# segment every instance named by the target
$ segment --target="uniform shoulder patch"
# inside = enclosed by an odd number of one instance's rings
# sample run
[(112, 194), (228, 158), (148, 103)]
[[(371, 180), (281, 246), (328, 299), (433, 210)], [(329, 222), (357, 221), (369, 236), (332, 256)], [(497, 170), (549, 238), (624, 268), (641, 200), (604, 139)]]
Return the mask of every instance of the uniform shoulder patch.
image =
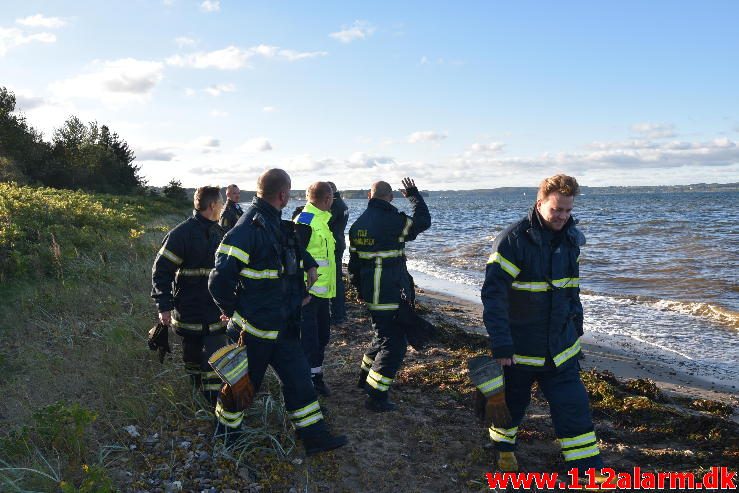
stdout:
[(296, 220), (296, 223), (301, 224), (310, 225), (314, 217), (314, 214), (309, 212), (301, 212), (298, 216)]

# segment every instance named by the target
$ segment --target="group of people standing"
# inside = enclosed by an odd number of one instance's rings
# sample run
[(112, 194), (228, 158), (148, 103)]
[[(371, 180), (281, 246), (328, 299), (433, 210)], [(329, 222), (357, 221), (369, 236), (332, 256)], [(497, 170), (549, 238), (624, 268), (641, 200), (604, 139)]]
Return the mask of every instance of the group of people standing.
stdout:
[[(305, 206), (294, 211), (292, 220), (282, 220), (282, 211), (290, 201), (291, 179), (283, 169), (269, 169), (258, 178), (255, 197), (247, 209), (242, 211), (238, 186), (227, 187), (225, 208), (218, 187), (200, 187), (195, 193), (193, 215), (167, 234), (153, 264), (153, 294), (162, 324), (171, 325), (182, 338), (183, 360), (192, 382), (212, 404), (217, 421), (216, 434), (228, 442), (239, 436), (243, 418), (243, 406), (235, 406), (228, 384), (223, 384), (207, 362), (213, 353), (230, 342), (246, 346), (251, 393), (259, 389), (268, 365), (272, 367), (281, 381), (286, 410), (308, 455), (344, 446), (348, 438), (330, 433), (317, 397), (332, 394), (323, 373), (324, 352), (329, 340), (330, 325), (345, 322), (345, 292), (341, 268), (349, 210), (332, 182), (315, 182), (307, 188)], [(586, 393), (578, 372), (583, 318), (579, 294), (579, 249), (586, 241), (570, 216), (579, 187), (573, 177), (558, 174), (543, 181), (529, 215), (502, 232), (495, 240), (481, 294), (492, 355), (504, 368), (504, 378), (478, 389), (486, 395), (502, 384), (513, 421), (509, 428), (490, 427), (490, 436), (499, 452), (498, 467), (509, 472), (519, 469), (513, 452), (518, 428), (529, 402), (531, 385), (536, 381), (549, 401), (555, 429), (566, 462), (576, 468), (602, 467)], [(414, 302), (414, 286), (406, 266), (405, 245), (431, 226), (430, 211), (412, 179), (404, 178), (402, 192), (412, 207), (410, 216), (393, 206), (394, 192), (389, 183), (380, 180), (371, 186), (367, 208), (349, 229), (349, 278), (371, 315), (374, 338), (361, 360), (358, 385), (367, 392), (366, 408), (377, 413), (397, 409), (388, 394), (407, 350), (407, 339), (396, 320), (402, 304)]]

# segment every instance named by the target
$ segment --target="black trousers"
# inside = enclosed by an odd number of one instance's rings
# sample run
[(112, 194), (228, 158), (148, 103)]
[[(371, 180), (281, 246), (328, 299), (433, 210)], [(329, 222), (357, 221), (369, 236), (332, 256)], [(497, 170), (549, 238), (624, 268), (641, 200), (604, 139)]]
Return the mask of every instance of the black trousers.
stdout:
[(324, 360), (325, 350), (330, 338), (330, 306), (328, 298), (322, 298), (313, 296), (309, 303), (302, 308), (301, 319), (301, 344), (312, 373), (319, 373)]
[(297, 337), (280, 337), (274, 342), (252, 338), (247, 339), (247, 353), (249, 360), (249, 376), (256, 392), (261, 385), (268, 366), (272, 367), (281, 381), (286, 410), (300, 437), (315, 436), (326, 431), (327, 429), (310, 376), (310, 368), (300, 343)]
[(343, 250), (340, 252), (336, 251), (336, 296), (331, 299), (331, 321), (336, 322), (340, 322), (345, 320), (346, 316), (345, 300), (346, 294), (344, 281), (342, 264)]
[(579, 363), (573, 359), (558, 369), (553, 367), (542, 371), (527, 369), (525, 365), (517, 364), (504, 368), (505, 393), (506, 400), (512, 419), (511, 428), (506, 429), (491, 427), (489, 432), (496, 449), (503, 451), (514, 451), (517, 432), (531, 398), (531, 388), (535, 380), (549, 404), (552, 421), (567, 466), (585, 470), (590, 467), (599, 468), (603, 467), (595, 434), (589, 404), (589, 398), (579, 374)]
[(407, 348), (407, 340), (405, 334), (396, 324), (397, 310), (388, 312), (371, 312), (374, 335), (369, 348), (364, 355), (362, 363), (362, 370), (368, 373), (366, 380), (365, 389), (369, 396), (375, 399), (384, 400), (388, 399), (388, 392), (396, 374), (402, 364)]
[(183, 360), (186, 371), (190, 377), (191, 382), (195, 390), (200, 391), (209, 403), (210, 402), (214, 407), (222, 382), (218, 376), (212, 369), (208, 363), (209, 357), (216, 351), (227, 344), (227, 336), (224, 334), (216, 335), (203, 335), (199, 336), (189, 335), (182, 337), (183, 353)]

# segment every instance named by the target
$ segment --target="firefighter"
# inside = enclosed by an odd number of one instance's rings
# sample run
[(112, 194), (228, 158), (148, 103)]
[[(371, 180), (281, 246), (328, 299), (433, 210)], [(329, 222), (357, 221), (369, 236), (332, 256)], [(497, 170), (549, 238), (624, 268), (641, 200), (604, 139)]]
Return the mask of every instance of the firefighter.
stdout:
[(333, 191), (327, 182), (315, 182), (306, 189), (306, 205), (294, 219), (296, 234), (309, 264), (317, 264), (317, 280), (309, 289), (310, 300), (302, 307), (301, 334), (301, 343), (310, 367), (311, 378), (316, 392), (324, 396), (330, 396), (330, 390), (323, 378), (322, 364), (330, 335), (330, 300), (336, 296), (336, 274), (335, 241), (328, 224), (331, 218), (331, 208), (333, 201)]
[[(286, 410), (308, 455), (340, 447), (347, 443), (346, 436), (334, 436), (329, 433), (310, 378), (310, 369), (299, 340), (301, 304), (308, 301), (302, 254), (291, 221), (281, 221), (281, 211), (289, 202), (291, 183), (289, 175), (281, 169), (270, 169), (258, 178), (256, 196), (235, 227), (227, 233), (218, 249), (215, 265), (209, 280), (209, 290), (220, 310), (229, 320), (229, 333), (245, 342), (248, 358), (248, 374), (254, 389), (258, 391), (268, 365), (274, 369), (281, 381)], [(235, 429), (239, 427), (243, 418), (243, 412), (228, 409), (220, 399), (215, 410), (224, 427)], [(308, 286), (312, 286), (317, 276), (316, 265), (307, 258)]]
[(331, 299), (331, 324), (338, 325), (344, 323), (346, 319), (345, 296), (345, 288), (342, 265), (343, 254), (346, 249), (346, 245), (345, 232), (349, 217), (348, 207), (342, 197), (336, 186), (333, 182), (328, 182), (333, 191), (333, 202), (331, 208), (331, 218), (329, 221), (329, 227), (333, 234), (335, 242), (336, 276), (336, 296)]
[(391, 204), (393, 197), (392, 187), (386, 182), (380, 181), (373, 184), (369, 194), (368, 207), (350, 228), (350, 254), (349, 271), (352, 282), (371, 313), (374, 335), (369, 349), (363, 357), (358, 385), (366, 390), (368, 396), (364, 406), (371, 411), (382, 412), (394, 410), (396, 406), (387, 396), (396, 373), (401, 366), (407, 347), (406, 336), (396, 323), (399, 308), (402, 298), (410, 300), (414, 298), (412, 279), (406, 269), (405, 242), (413, 240), (431, 226), (431, 218), (425, 202), (411, 178), (404, 178), (402, 182), (404, 188), (403, 195), (409, 199), (413, 212), (411, 216), (404, 214)]
[(202, 392), (208, 401), (214, 405), (222, 382), (208, 364), (208, 356), (227, 343), (225, 324), (220, 317), (221, 313), (208, 292), (208, 277), (214, 265), (215, 253), (223, 237), (223, 231), (217, 222), (223, 203), (218, 187), (205, 186), (197, 189), (194, 195), (194, 210), (192, 216), (178, 225), (165, 236), (152, 268), (152, 296), (156, 303), (159, 319), (162, 324), (173, 327), (176, 333), (182, 337), (183, 357), (185, 368), (194, 387)]
[(224, 230), (226, 232), (233, 228), (238, 220), (243, 215), (243, 211), (240, 205), (240, 190), (238, 186), (233, 183), (226, 188), (226, 195), (227, 199), (220, 216), (219, 223)]
[(494, 241), (493, 250), (486, 267), (486, 276), (481, 292), (484, 322), (488, 332), (493, 356), (504, 368), (505, 396), (512, 420), (509, 428), (490, 427), (489, 434), (499, 454), (498, 467), (504, 471), (517, 471), (518, 465), (514, 453), (517, 431), (529, 403), (532, 384), (537, 382), (549, 404), (553, 424), (568, 468), (602, 468), (602, 463), (592, 421), (587, 393), (579, 375), (580, 334), (582, 334), (583, 312), (579, 294), (579, 248), (585, 244), (585, 237), (575, 226), (571, 213), (579, 187), (575, 178), (564, 175), (556, 175), (544, 180), (539, 187), (536, 203), (527, 216), (504, 230)]

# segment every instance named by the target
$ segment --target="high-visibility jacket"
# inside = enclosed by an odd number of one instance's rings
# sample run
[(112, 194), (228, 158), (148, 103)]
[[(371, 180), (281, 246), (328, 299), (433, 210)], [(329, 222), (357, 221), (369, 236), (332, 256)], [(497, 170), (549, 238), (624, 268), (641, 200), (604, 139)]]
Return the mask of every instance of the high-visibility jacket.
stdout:
[[(217, 251), (215, 265), (209, 279), (208, 288), (217, 305), (238, 329), (246, 331), (247, 337), (273, 342), (280, 337), (293, 337), (298, 334), (302, 301), (308, 294), (305, 288), (302, 252), (295, 235), (293, 222), (281, 220), (281, 212), (262, 199), (255, 197), (251, 205), (233, 228), (225, 236)], [(306, 268), (316, 266), (306, 261)]]
[(336, 274), (335, 241), (333, 234), (328, 224), (332, 214), (328, 211), (323, 211), (308, 202), (294, 220), (302, 245), (306, 252), (315, 262), (318, 266), (317, 270), (318, 278), (308, 291), (311, 295), (322, 298), (332, 298), (336, 296)]
[(486, 276), (481, 292), (484, 322), (489, 335), (494, 358), (515, 357), (517, 364), (534, 370), (571, 363), (580, 351), (579, 335), (582, 334), (583, 312), (579, 294), (579, 263), (580, 247), (585, 244), (585, 237), (575, 226), (575, 221), (571, 218), (560, 232), (552, 232), (542, 225), (540, 217), (534, 206), (527, 217), (508, 227), (496, 237), (486, 268)]
[(413, 212), (412, 216), (405, 215), (387, 201), (374, 198), (369, 200), (367, 208), (351, 227), (349, 232), (350, 246), (349, 272), (353, 283), (369, 309), (374, 312), (386, 312), (398, 310), (402, 294), (412, 299), (412, 283), (406, 267), (405, 242), (414, 240), (418, 235), (430, 227), (431, 219), (428, 209), (420, 193), (416, 191), (408, 196)]
[(208, 277), (214, 265), (215, 253), (223, 236), (223, 231), (217, 222), (209, 220), (193, 210), (193, 215), (170, 231), (165, 237), (152, 267), (152, 297), (156, 302), (159, 312), (172, 311), (172, 324), (179, 335), (198, 335), (217, 334), (225, 332), (225, 326), (220, 320), (220, 311), (208, 292)]

